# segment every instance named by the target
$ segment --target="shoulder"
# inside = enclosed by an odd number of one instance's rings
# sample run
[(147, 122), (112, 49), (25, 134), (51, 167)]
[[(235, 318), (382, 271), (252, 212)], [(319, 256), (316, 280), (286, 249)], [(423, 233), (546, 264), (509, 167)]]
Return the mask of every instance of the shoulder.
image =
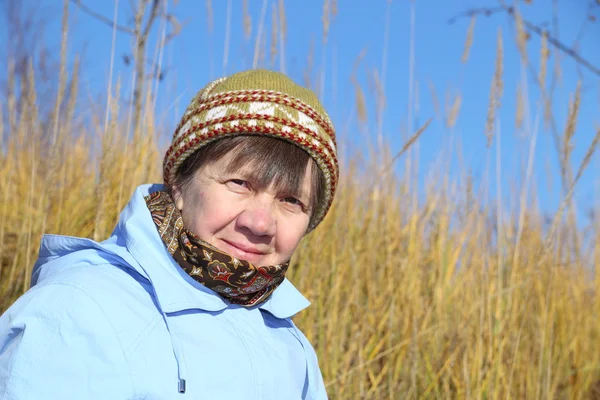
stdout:
[(67, 296), (73, 294), (86, 297), (91, 301), (97, 304), (99, 308), (110, 313), (112, 308), (123, 308), (123, 303), (133, 304), (137, 303), (148, 304), (153, 304), (152, 295), (152, 287), (149, 281), (131, 268), (107, 263), (91, 265), (76, 265), (59, 271), (48, 277), (30, 289), (31, 296), (44, 296), (40, 293), (51, 292), (60, 298), (63, 293)]
[[(0, 348), (6, 349), (0, 353), (0, 398), (31, 398), (69, 398), (77, 393), (86, 398), (100, 398), (114, 395), (113, 389), (124, 393), (131, 390), (129, 369), (125, 359), (122, 344), (112, 321), (96, 299), (84, 291), (85, 285), (78, 286), (72, 282), (58, 282), (46, 283), (34, 287), (18, 299), (0, 318)], [(110, 383), (105, 387), (99, 381)], [(99, 378), (90, 380), (91, 375)]]
[(76, 265), (58, 271), (31, 288), (12, 305), (0, 321), (0, 327), (8, 320), (14, 321), (34, 319), (46, 320), (48, 324), (60, 324), (61, 330), (66, 333), (79, 334), (88, 327), (95, 327), (87, 333), (93, 336), (108, 335), (116, 335), (120, 343), (120, 347), (126, 348), (130, 345), (130, 341), (154, 319), (160, 315), (155, 305), (150, 284), (134, 271), (110, 264), (99, 264), (97, 265)]
[(114, 314), (110, 311), (126, 297), (134, 297), (134, 294), (127, 290), (134, 286), (129, 280), (136, 282), (129, 276), (118, 268), (111, 265), (101, 265), (85, 266), (81, 265), (67, 268), (57, 272), (31, 288), (18, 299), (0, 318), (0, 329), (4, 329), (9, 325), (17, 329), (26, 329), (30, 332), (43, 329), (48, 330), (60, 329), (61, 334), (88, 331), (93, 335), (114, 334)]
[(48, 287), (62, 288), (69, 288), (79, 290), (93, 297), (101, 296), (104, 291), (108, 289), (115, 291), (123, 290), (128, 291), (135, 287), (142, 287), (149, 282), (131, 268), (114, 264), (110, 262), (98, 262), (94, 263), (82, 262), (73, 262), (68, 265), (57, 265), (58, 260), (50, 264), (47, 268), (57, 270), (46, 273), (46, 277), (30, 289), (30, 291), (43, 290)]
[(101, 311), (96, 302), (90, 294), (93, 278), (88, 273), (82, 274), (83, 267), (66, 269), (30, 288), (6, 311), (5, 315), (16, 318), (20, 315), (26, 315), (31, 314), (43, 319), (61, 320), (68, 315), (76, 315), (83, 312), (96, 313)]

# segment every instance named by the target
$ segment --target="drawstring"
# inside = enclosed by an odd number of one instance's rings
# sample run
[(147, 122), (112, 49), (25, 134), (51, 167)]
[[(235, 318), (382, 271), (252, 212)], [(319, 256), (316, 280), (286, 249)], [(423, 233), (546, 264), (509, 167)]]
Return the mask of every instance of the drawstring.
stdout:
[(168, 331), (172, 347), (177, 366), (178, 380), (178, 393), (186, 393), (186, 380), (182, 376), (182, 369), (180, 359), (180, 355), (179, 346), (175, 344), (175, 341), (169, 325), (168, 316), (161, 310), (162, 315), (164, 320)]
[(150, 276), (145, 269), (141, 264), (139, 264), (141, 268), (147, 276), (145, 278), (149, 281), (156, 300), (157, 307), (161, 314), (165, 323), (168, 332), (172, 347), (173, 352), (176, 362), (177, 367), (178, 385), (178, 393), (186, 393), (186, 380), (182, 376), (182, 368), (180, 360), (180, 350), (178, 345), (176, 345), (169, 324), (168, 318), (165, 312), (163, 311), (157, 296), (155, 288)]

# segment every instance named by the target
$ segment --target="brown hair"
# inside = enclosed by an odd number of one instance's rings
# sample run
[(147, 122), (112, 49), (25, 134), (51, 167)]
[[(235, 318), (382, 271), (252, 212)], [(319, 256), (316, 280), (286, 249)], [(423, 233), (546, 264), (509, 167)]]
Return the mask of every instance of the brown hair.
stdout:
[(245, 135), (237, 135), (220, 139), (203, 146), (185, 160), (178, 169), (174, 179), (168, 189), (172, 195), (172, 188), (176, 186), (183, 190), (190, 184), (196, 172), (208, 162), (213, 162), (218, 160), (228, 153), (233, 151), (233, 156), (227, 167), (227, 172), (232, 172), (249, 165), (250, 174), (249, 178), (260, 187), (264, 188), (274, 185), (275, 190), (291, 193), (300, 193), (306, 169), (311, 164), (311, 190), (310, 199), (312, 206), (311, 223), (318, 205), (323, 198), (326, 189), (324, 175), (316, 163), (308, 153), (296, 145), (281, 139), (267, 136)]

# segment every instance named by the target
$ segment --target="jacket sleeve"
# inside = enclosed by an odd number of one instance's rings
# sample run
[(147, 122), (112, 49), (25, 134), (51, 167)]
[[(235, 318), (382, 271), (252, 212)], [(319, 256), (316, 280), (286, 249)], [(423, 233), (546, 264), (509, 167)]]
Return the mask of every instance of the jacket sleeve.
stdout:
[(6, 311), (0, 318), (0, 400), (39, 399), (86, 399), (133, 398), (130, 372), (117, 336), (109, 320), (95, 301), (78, 288), (63, 284), (51, 284), (31, 289)]

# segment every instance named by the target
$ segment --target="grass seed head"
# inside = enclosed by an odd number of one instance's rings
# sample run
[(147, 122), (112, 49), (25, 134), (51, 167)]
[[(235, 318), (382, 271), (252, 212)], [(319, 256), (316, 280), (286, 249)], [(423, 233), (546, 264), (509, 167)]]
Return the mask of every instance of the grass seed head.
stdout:
[(465, 41), (463, 53), (461, 59), (461, 61), (463, 64), (467, 62), (470, 54), (470, 50), (472, 46), (473, 43), (474, 31), (476, 21), (476, 17), (472, 15), (471, 19), (467, 33), (467, 35)]

